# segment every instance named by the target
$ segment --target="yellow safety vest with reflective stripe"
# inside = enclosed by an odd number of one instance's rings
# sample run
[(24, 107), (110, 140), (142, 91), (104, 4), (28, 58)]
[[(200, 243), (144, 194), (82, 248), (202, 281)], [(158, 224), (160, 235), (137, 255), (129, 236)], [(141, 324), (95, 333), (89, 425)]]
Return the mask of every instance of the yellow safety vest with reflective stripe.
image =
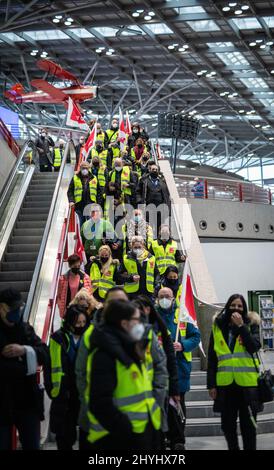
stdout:
[(116, 141), (118, 137), (118, 128), (116, 131), (109, 129), (107, 131), (106, 129), (106, 134), (108, 139), (108, 143), (112, 143)]
[(105, 187), (106, 182), (105, 175), (105, 171), (106, 167), (107, 166), (103, 165), (99, 167), (98, 174), (98, 181), (101, 188), (104, 189)]
[[(62, 352), (62, 348), (61, 344), (56, 341), (52, 338), (50, 338), (49, 348), (51, 363), (51, 380), (52, 384), (51, 397), (55, 398), (59, 395), (61, 386), (62, 377), (65, 375), (62, 368), (62, 357), (61, 359)], [(70, 340), (67, 334), (66, 336), (69, 345)]]
[[(146, 288), (149, 293), (154, 293), (154, 276), (155, 262), (155, 258), (156, 257), (152, 256), (146, 260)], [(134, 260), (129, 258), (126, 254), (123, 258), (125, 267), (128, 273), (133, 276), (138, 275), (137, 262)], [(135, 282), (125, 283), (124, 290), (128, 293), (134, 293), (138, 291), (139, 287), (139, 281)]]
[[(118, 360), (116, 360), (116, 370), (117, 384), (113, 394), (113, 402), (120, 412), (126, 414), (131, 424), (133, 433), (140, 434), (144, 432), (149, 421), (153, 424), (154, 429), (159, 430), (161, 425), (161, 411), (159, 406), (156, 402), (153, 393), (152, 382), (150, 378), (145, 364), (141, 362), (141, 369), (133, 362), (128, 368)], [(89, 442), (93, 443), (108, 435), (109, 431), (104, 428), (89, 410), (88, 415), (90, 425), (88, 438)], [(96, 349), (88, 356), (87, 369), (87, 386), (85, 396), (86, 402), (89, 403), (91, 390), (93, 385), (90, 381), (93, 360)]]
[(91, 153), (91, 158), (98, 157), (102, 163), (102, 164), (106, 166), (107, 164), (107, 157), (108, 151), (106, 150), (101, 151), (103, 152), (98, 153), (98, 151), (94, 148), (92, 148)]
[[(247, 351), (242, 342), (240, 335), (236, 338), (235, 346), (232, 353), (225, 340), (221, 330), (215, 323), (212, 329), (214, 341), (214, 349), (216, 353), (218, 361), (217, 375), (216, 380), (217, 386), (228, 386), (234, 382), (238, 385), (244, 387), (256, 387), (259, 375), (255, 368), (253, 358)], [(257, 358), (255, 361), (259, 370), (259, 362)]]
[(96, 262), (93, 262), (91, 266), (90, 272), (90, 276), (92, 284), (93, 292), (98, 289), (99, 295), (100, 297), (104, 299), (108, 290), (115, 286), (113, 279), (115, 271), (115, 265), (111, 265), (108, 272), (103, 274), (101, 272)]
[[(180, 322), (179, 327), (179, 333), (182, 339), (184, 339), (186, 336), (187, 327), (187, 323), (185, 322)], [(187, 362), (191, 362), (192, 360), (192, 352), (187, 352), (183, 351), (183, 354)], [(178, 320), (179, 314), (180, 309), (178, 307), (176, 310), (174, 321), (174, 323), (178, 324)]]
[(164, 274), (165, 271), (169, 265), (177, 265), (175, 258), (175, 256), (177, 249), (177, 242), (174, 240), (168, 242), (165, 247), (163, 244), (159, 244), (158, 240), (153, 240), (152, 244), (152, 248), (155, 256), (156, 261), (156, 265), (161, 275)]
[(61, 153), (59, 148), (55, 148), (54, 151), (54, 162), (53, 166), (55, 167), (59, 167), (61, 166), (62, 158)]
[[(131, 191), (130, 187), (126, 187), (125, 185), (130, 183), (130, 170), (128, 166), (124, 166), (121, 173), (121, 190), (124, 194), (131, 195)], [(112, 170), (110, 173), (110, 181), (115, 183), (116, 170)]]
[(92, 333), (94, 329), (94, 325), (92, 323), (85, 332), (83, 336), (84, 346), (85, 344), (86, 349), (90, 350), (89, 349), (90, 345), (90, 338)]
[[(83, 188), (82, 182), (79, 176), (75, 175), (74, 178), (74, 195), (75, 203), (77, 203), (81, 201), (82, 200), (82, 196)], [(94, 175), (93, 177), (89, 182), (90, 197), (91, 201), (96, 203), (97, 201), (97, 179)]]
[(96, 140), (100, 140), (104, 145), (105, 133), (104, 131), (103, 131), (99, 133), (96, 135)]
[(182, 283), (179, 287), (178, 291), (177, 292), (176, 299), (176, 303), (179, 307), (180, 304), (182, 292)]

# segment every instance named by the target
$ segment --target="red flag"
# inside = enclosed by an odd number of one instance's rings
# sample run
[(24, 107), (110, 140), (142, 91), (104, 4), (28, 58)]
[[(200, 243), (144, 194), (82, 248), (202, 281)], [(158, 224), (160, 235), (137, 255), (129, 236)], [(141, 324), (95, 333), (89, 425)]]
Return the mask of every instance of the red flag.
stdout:
[(128, 113), (128, 111), (126, 111), (126, 124), (125, 131), (127, 135), (131, 135), (132, 133), (131, 125)]
[(120, 150), (124, 150), (126, 143), (126, 133), (123, 115), (120, 107), (119, 109), (119, 125), (118, 140), (120, 143)]
[(88, 155), (91, 149), (94, 147), (96, 139), (97, 133), (97, 123), (96, 121), (93, 127), (85, 144), (83, 154), (83, 160), (87, 160)]
[(84, 265), (87, 263), (86, 254), (85, 255), (84, 245), (83, 245), (81, 236), (79, 219), (75, 213), (76, 219), (76, 237), (75, 253), (80, 257), (81, 261)]
[(77, 127), (83, 130), (88, 130), (88, 126), (84, 119), (83, 118), (81, 113), (79, 109), (72, 99), (69, 96), (68, 101), (68, 109), (67, 114), (66, 125), (74, 127)]

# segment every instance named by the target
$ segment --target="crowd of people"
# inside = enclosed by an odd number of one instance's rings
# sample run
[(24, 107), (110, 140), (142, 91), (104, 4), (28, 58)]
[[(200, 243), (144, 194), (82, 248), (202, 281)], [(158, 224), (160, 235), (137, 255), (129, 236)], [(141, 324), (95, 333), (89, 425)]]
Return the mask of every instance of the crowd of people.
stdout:
[[(10, 288), (0, 293), (0, 449), (9, 449), (12, 445), (12, 428), (16, 426), (23, 449), (40, 449), (40, 422), (43, 418), (43, 388), (37, 384), (36, 370), (39, 365), (43, 367), (45, 389), (51, 401), (49, 424), (59, 450), (72, 450), (78, 440), (80, 450), (97, 450), (158, 451), (168, 449), (179, 451), (185, 449), (185, 431), (187, 411), (185, 395), (190, 389), (192, 353), (200, 345), (201, 337), (199, 329), (191, 323), (182, 322), (180, 318), (180, 301), (182, 294), (182, 274), (186, 255), (172, 236), (170, 220), (170, 204), (166, 182), (155, 161), (151, 158), (149, 137), (139, 123), (133, 123), (133, 133), (128, 137), (125, 148), (121, 151), (118, 137), (118, 120), (113, 118), (110, 129), (104, 131), (98, 122), (96, 145), (84, 161), (81, 153), (85, 140), (82, 136), (76, 148), (79, 170), (75, 172), (68, 189), (68, 200), (78, 216), (85, 257), (74, 254), (68, 257), (68, 271), (60, 276), (57, 301), (61, 327), (52, 333), (48, 346), (39, 339), (31, 326), (23, 321), (24, 308), (20, 293)], [(256, 392), (257, 373), (251, 355), (260, 349), (258, 318), (249, 314), (243, 297), (237, 294), (231, 297), (221, 313), (214, 320), (208, 355), (208, 388), (216, 410), (221, 412), (223, 430), (230, 449), (238, 449), (236, 422), (239, 410), (245, 450), (256, 448), (256, 430), (254, 424), (259, 407)], [(149, 217), (146, 208), (154, 204), (153, 218)], [(41, 159), (41, 171), (46, 171), (47, 162)], [(165, 210), (157, 210), (164, 202)], [(41, 135), (41, 143), (47, 137)]]

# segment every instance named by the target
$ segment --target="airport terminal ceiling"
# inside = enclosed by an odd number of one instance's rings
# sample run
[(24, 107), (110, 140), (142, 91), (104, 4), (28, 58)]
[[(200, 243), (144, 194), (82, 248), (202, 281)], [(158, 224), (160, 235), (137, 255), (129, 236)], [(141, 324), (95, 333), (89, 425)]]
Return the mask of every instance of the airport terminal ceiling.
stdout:
[[(274, 182), (274, 63), (273, 59), (274, 43), (274, 1), (241, 1), (236, 2), (203, 0), (137, 1), (115, 0), (99, 1), (25, 1), (3, 0), (0, 4), (0, 83), (1, 87), (0, 104), (18, 112), (23, 122), (35, 124), (61, 125), (65, 116), (64, 107), (57, 105), (15, 105), (3, 97), (3, 92), (16, 83), (21, 83), (29, 92), (31, 79), (45, 77), (45, 73), (37, 68), (36, 63), (41, 56), (57, 62), (65, 69), (75, 74), (82, 82), (99, 86), (98, 98), (83, 104), (87, 118), (97, 114), (103, 124), (107, 125), (111, 115), (116, 114), (120, 106), (134, 118), (140, 119), (146, 126), (152, 137), (157, 137), (157, 113), (166, 111), (187, 113), (197, 116), (201, 121), (201, 130), (196, 143), (179, 142), (179, 158), (207, 164), (234, 171), (251, 180), (262, 180), (270, 186)], [(169, 153), (170, 141), (161, 141), (163, 150)]]

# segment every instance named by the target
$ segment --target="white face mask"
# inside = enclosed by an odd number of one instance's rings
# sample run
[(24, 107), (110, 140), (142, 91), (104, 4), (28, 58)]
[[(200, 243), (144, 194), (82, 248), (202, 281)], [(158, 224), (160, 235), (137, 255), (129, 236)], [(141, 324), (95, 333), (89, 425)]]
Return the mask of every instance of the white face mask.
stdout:
[(133, 340), (138, 341), (142, 338), (145, 331), (145, 328), (143, 324), (142, 323), (138, 323), (133, 326), (129, 333), (130, 336)]
[(133, 253), (135, 253), (137, 257), (139, 256), (143, 253), (143, 249), (141, 248), (135, 248), (137, 249), (133, 249)]
[(167, 298), (163, 298), (159, 300), (159, 304), (161, 308), (165, 309), (169, 309), (170, 308), (172, 304), (172, 300)]
[(120, 166), (115, 166), (115, 170), (119, 172), (122, 171), (122, 167)]
[(85, 176), (88, 175), (88, 169), (83, 169), (82, 171), (81, 169), (81, 174)]
[(44, 137), (46, 137), (47, 134), (44, 132), (43, 132), (40, 134)]

